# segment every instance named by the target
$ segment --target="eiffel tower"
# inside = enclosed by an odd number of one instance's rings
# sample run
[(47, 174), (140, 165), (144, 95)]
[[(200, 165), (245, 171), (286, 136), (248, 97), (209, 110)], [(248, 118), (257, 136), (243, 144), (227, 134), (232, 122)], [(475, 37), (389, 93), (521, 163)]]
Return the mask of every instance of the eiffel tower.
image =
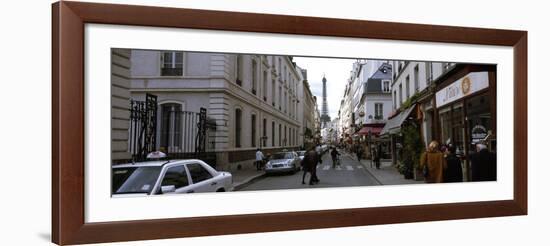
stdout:
[(321, 115), (320, 119), (321, 123), (321, 127), (324, 128), (326, 127), (327, 123), (329, 123), (331, 120), (328, 112), (327, 93), (326, 83), (327, 81), (325, 77), (325, 75), (323, 75), (323, 80), (322, 78), (323, 86), (323, 97)]

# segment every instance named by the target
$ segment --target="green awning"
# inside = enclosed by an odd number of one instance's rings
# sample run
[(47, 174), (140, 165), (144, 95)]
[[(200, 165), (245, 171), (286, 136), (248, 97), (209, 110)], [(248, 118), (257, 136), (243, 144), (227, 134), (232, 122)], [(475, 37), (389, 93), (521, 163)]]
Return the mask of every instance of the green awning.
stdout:
[(401, 128), (401, 126), (403, 123), (409, 116), (415, 107), (416, 106), (414, 103), (413, 105), (409, 107), (409, 108), (402, 112), (398, 115), (389, 120), (388, 121), (380, 133), (380, 135), (393, 134), (399, 133)]

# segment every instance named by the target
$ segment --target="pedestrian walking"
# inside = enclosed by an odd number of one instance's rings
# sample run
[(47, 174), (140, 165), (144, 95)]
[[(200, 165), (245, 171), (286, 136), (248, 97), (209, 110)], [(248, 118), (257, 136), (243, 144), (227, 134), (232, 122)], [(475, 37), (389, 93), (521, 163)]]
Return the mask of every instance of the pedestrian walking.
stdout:
[(359, 163), (363, 152), (363, 151), (360, 145), (358, 144), (357, 143), (355, 150), (358, 162), (359, 160)]
[(262, 168), (265, 157), (259, 148), (257, 148), (256, 155), (255, 165), (258, 172), (259, 171), (262, 169)]
[(315, 148), (312, 148), (304, 154), (304, 158), (302, 161), (302, 167), (303, 171), (302, 184), (305, 184), (305, 178), (307, 173), (310, 173), (309, 185), (312, 185), (319, 182), (320, 181), (317, 176), (316, 173), (317, 165), (319, 161), (319, 156), (315, 150)]
[(447, 149), (446, 157), (447, 167), (444, 174), (444, 181), (447, 182), (462, 182), (463, 180), (463, 175), (462, 170), (461, 161), (457, 154), (456, 153), (456, 147), (453, 145), (449, 145)]
[(438, 142), (434, 140), (430, 143), (426, 152), (422, 154), (420, 162), (420, 168), (424, 171), (425, 179), (425, 183), (440, 183), (444, 181), (443, 179), (444, 171), (447, 167), (446, 161), (443, 153), (439, 150), (439, 146)]
[(472, 154), (470, 158), (471, 159), (472, 181), (496, 181), (496, 155), (488, 150), (486, 145), (479, 142), (476, 146), (476, 153)]
[(341, 154), (337, 151), (336, 147), (333, 147), (331, 153), (330, 152), (332, 159), (332, 163), (333, 163), (332, 167), (335, 168), (337, 163), (339, 165), (341, 164), (338, 161), (338, 156)]
[(379, 144), (377, 147), (376, 145), (373, 151), (373, 157), (375, 164), (376, 169), (380, 169), (380, 162), (381, 156), (380, 158), (381, 153), (381, 149)]

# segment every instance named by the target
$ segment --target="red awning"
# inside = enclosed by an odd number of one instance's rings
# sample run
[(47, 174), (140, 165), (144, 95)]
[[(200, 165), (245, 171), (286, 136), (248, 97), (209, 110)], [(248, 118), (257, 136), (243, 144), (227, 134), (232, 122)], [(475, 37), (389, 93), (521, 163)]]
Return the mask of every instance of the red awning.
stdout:
[(379, 127), (369, 126), (364, 126), (363, 128), (359, 130), (356, 134), (363, 135), (368, 135), (369, 131), (374, 135), (379, 135), (383, 128), (383, 126)]

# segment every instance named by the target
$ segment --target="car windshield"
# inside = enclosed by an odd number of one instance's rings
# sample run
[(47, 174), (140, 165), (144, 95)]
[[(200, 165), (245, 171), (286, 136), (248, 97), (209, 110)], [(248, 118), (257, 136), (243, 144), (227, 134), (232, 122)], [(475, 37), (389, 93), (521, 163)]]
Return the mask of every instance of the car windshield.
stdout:
[(115, 168), (113, 170), (113, 174), (112, 193), (115, 194), (146, 193), (149, 194), (153, 188), (159, 176), (161, 170), (161, 166), (154, 166), (152, 167), (137, 167)]
[(271, 156), (271, 159), (275, 160), (276, 159), (293, 159), (294, 157), (292, 153), (290, 152), (284, 152), (280, 153), (276, 153)]

